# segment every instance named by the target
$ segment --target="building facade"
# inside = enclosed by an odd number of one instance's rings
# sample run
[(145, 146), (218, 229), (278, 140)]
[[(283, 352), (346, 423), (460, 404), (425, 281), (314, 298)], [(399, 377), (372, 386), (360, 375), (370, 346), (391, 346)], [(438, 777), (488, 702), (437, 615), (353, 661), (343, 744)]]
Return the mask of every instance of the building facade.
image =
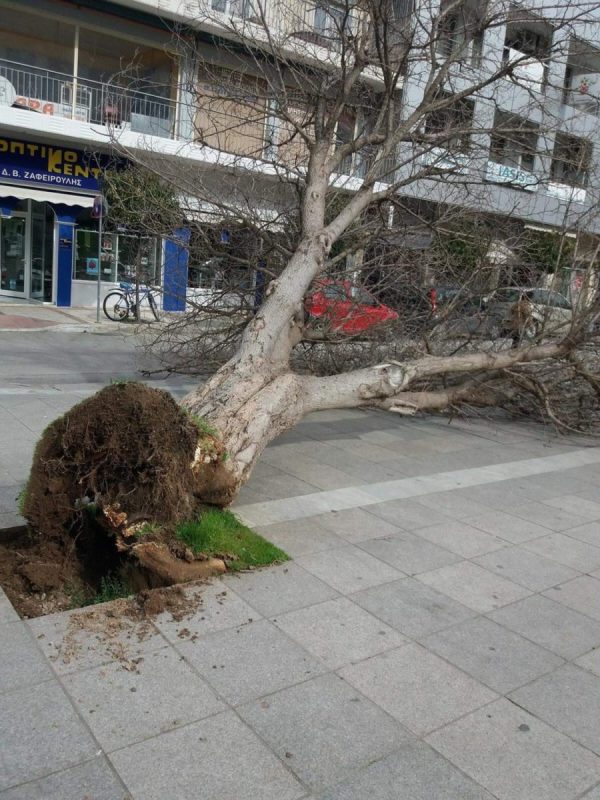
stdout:
[[(0, 295), (70, 306), (94, 305), (98, 277), (104, 294), (141, 266), (148, 280), (162, 285), (165, 309), (185, 309), (186, 296), (211, 292), (219, 275), (189, 260), (189, 235), (182, 229), (166, 237), (141, 236), (118, 228), (99, 236), (94, 201), (99, 192), (101, 174), (114, 157), (115, 136), (121, 153), (150, 149), (170, 164), (193, 165), (214, 185), (215, 197), (228, 188), (226, 176), (241, 159), (250, 186), (264, 185), (264, 218), (277, 217), (279, 203), (290, 203), (268, 163), (274, 147), (288, 159), (298, 159), (302, 147), (269, 119), (268, 101), (257, 88), (250, 60), (247, 68), (218, 42), (226, 21), (251, 15), (251, 4), (233, 0), (117, 0), (0, 0)], [(543, 231), (574, 229), (583, 242), (581, 254), (592, 248), (600, 223), (593, 212), (598, 203), (600, 152), (600, 55), (598, 26), (583, 25), (580, 36), (564, 41), (556, 60), (545, 59), (564, 32), (554, 30), (546, 19), (543, 0), (534, 0), (528, 25), (521, 16), (490, 28), (468, 46), (468, 68), (483, 73), (505, 60), (528, 54), (528, 61), (519, 68), (520, 86), (508, 80), (455, 108), (458, 123), (471, 118), (476, 151), (464, 137), (451, 148), (422, 152), (412, 161), (473, 175), (478, 188), (441, 195), (438, 183), (418, 179), (404, 190), (410, 200), (431, 199), (510, 218)], [(297, 0), (286, 18), (279, 3), (265, 3), (266, 27), (290, 28), (298, 56), (318, 64), (324, 49), (332, 48), (331, 21), (337, 12), (335, 2)], [(447, 35), (439, 37), (437, 58), (449, 57), (461, 43), (461, 29), (481, 5), (465, 0), (447, 26)], [(233, 99), (220, 100), (219, 81), (256, 95), (260, 112), (254, 118)], [(418, 104), (424, 89), (423, 70), (405, 74), (402, 100), (405, 114)], [(356, 155), (343, 165), (347, 188), (360, 184), (362, 164)], [(193, 35), (210, 75), (189, 54), (185, 38)], [(218, 210), (199, 208), (195, 213), (218, 231)], [(214, 107), (219, 118), (240, 120), (221, 136), (214, 124)], [(398, 14), (417, 13), (419, 5), (397, 0)], [(519, 131), (509, 139), (493, 132), (509, 126)], [(427, 120), (430, 131), (448, 123), (447, 113), (443, 120)], [(351, 135), (358, 121), (353, 117), (343, 121)], [(460, 92), (460, 74), (452, 84)]]

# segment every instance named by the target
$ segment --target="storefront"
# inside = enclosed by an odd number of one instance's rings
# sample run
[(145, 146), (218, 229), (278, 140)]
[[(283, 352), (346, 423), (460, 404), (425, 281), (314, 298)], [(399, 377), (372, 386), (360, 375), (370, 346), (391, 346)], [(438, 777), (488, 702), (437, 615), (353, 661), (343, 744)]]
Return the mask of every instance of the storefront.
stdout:
[(0, 292), (3, 296), (52, 302), (62, 306), (71, 306), (71, 287), (76, 225), (79, 216), (93, 205), (94, 196), (98, 193), (102, 167), (109, 161), (106, 156), (88, 155), (73, 148), (0, 137)]
[(96, 304), (98, 274), (100, 270), (101, 296), (132, 275), (138, 275), (141, 281), (165, 287), (164, 308), (181, 311), (185, 306), (185, 291), (187, 280), (187, 254), (182, 251), (188, 243), (175, 236), (170, 240), (138, 235), (114, 226), (105, 230), (99, 242), (98, 222), (92, 215), (93, 200), (100, 192), (102, 172), (112, 161), (106, 154), (89, 154), (73, 148), (0, 137), (0, 295), (10, 298), (44, 301), (61, 306), (92, 306)]

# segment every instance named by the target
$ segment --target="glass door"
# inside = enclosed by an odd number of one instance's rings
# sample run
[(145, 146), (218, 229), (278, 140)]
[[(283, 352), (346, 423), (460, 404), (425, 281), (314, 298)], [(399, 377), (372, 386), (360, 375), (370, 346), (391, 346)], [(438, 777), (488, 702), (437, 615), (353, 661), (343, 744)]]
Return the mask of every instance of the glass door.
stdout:
[(47, 203), (31, 202), (31, 267), (29, 297), (33, 299), (42, 300), (48, 302), (52, 301), (53, 246), (54, 217), (51, 208)]
[(13, 295), (25, 297), (28, 290), (26, 283), (26, 249), (27, 215), (14, 213), (10, 218), (0, 218), (0, 289)]

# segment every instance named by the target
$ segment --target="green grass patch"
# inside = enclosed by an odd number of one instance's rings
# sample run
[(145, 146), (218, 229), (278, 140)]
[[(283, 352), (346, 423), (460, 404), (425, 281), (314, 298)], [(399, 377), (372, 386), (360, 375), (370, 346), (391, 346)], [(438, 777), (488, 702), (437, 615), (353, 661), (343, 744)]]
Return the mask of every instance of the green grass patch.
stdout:
[(127, 583), (117, 576), (113, 575), (108, 575), (101, 578), (100, 586), (96, 592), (92, 594), (92, 590), (79, 585), (65, 587), (66, 593), (70, 596), (71, 604), (71, 608), (79, 608), (112, 601), (117, 599), (130, 597), (133, 592)]
[(207, 509), (198, 519), (181, 523), (176, 530), (177, 537), (187, 544), (195, 554), (204, 553), (209, 556), (226, 556), (229, 570), (239, 570), (287, 561), (290, 556), (241, 523), (230, 511), (218, 509)]

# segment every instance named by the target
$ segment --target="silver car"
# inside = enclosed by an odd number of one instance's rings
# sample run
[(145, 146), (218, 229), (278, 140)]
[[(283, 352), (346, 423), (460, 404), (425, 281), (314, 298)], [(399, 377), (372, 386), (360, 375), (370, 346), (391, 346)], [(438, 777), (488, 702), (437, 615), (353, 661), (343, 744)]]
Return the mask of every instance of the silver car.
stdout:
[(571, 323), (573, 316), (573, 311), (571, 303), (564, 295), (550, 289), (533, 287), (509, 287), (498, 289), (484, 298), (484, 303), (487, 314), (491, 317), (498, 326), (500, 335), (511, 335), (514, 331), (514, 317), (516, 304), (525, 298), (531, 305), (531, 316), (522, 333), (523, 338), (532, 339), (542, 333), (548, 335), (565, 333), (567, 326)]

